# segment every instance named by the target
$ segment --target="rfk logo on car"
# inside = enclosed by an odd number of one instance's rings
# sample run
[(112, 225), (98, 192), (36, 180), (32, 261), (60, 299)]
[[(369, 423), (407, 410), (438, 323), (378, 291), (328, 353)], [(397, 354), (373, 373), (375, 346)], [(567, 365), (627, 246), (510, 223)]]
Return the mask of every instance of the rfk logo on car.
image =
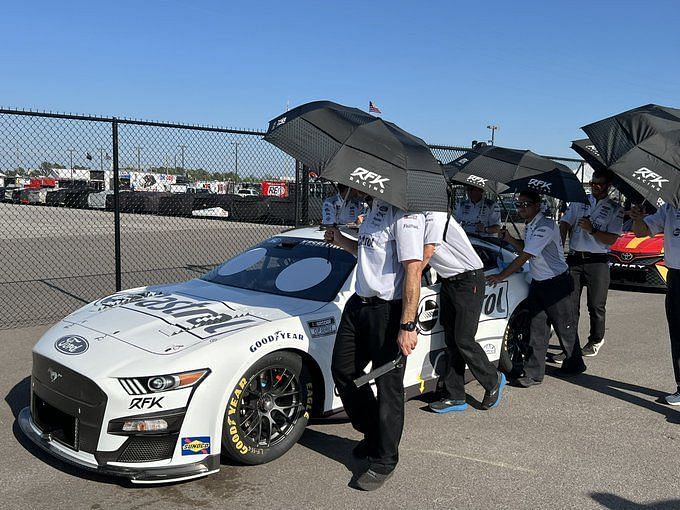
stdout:
[(390, 179), (358, 166), (349, 176), (349, 180), (377, 192), (384, 193), (385, 189), (385, 183), (391, 180)]
[(155, 407), (162, 408), (161, 401), (166, 397), (160, 396), (162, 397), (153, 397), (133, 398), (130, 403), (129, 409), (150, 409)]
[(545, 181), (537, 179), (530, 179), (528, 183), (528, 187), (536, 190), (542, 193), (550, 193), (552, 184)]
[(637, 179), (650, 186), (658, 191), (662, 190), (663, 183), (669, 182), (669, 180), (664, 178), (660, 175), (653, 171), (645, 167), (641, 167), (641, 168), (633, 172), (633, 176)]

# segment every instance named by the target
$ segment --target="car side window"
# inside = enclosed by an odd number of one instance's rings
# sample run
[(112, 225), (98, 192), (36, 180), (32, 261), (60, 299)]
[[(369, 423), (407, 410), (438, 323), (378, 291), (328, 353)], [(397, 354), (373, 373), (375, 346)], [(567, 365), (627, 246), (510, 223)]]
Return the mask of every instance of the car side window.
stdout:
[(473, 245), (476, 251), (483, 263), (483, 267), (484, 271), (497, 268), (498, 266), (497, 262), (498, 254), (498, 249), (492, 249), (477, 245)]

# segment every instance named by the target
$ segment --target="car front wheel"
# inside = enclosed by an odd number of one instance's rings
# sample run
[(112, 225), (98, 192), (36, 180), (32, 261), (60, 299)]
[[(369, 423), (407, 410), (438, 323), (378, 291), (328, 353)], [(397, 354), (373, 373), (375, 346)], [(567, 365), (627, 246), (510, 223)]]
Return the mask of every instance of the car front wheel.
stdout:
[(281, 456), (297, 442), (304, 431), (311, 412), (313, 401), (313, 387), (312, 380), (302, 361), (301, 357), (291, 352), (279, 351), (268, 355), (259, 360), (248, 369), (239, 380), (230, 395), (224, 419), (222, 438), (222, 450), (228, 457), (241, 463), (251, 465), (267, 463)]

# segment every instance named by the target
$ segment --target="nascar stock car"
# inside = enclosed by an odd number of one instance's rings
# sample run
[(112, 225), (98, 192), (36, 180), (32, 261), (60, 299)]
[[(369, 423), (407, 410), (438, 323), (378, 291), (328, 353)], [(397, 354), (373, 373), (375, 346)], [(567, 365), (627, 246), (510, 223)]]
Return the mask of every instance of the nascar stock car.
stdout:
[[(323, 231), (310, 227), (288, 231), (268, 239), (220, 265), (199, 278), (181, 283), (140, 288), (117, 293), (82, 307), (48, 330), (34, 347), (30, 406), (22, 410), (18, 419), (21, 430), (42, 449), (61, 460), (89, 470), (125, 477), (136, 483), (158, 483), (190, 479), (219, 471), (221, 454), (245, 464), (262, 464), (281, 456), (299, 440), (310, 417), (323, 417), (343, 410), (333, 384), (330, 367), (334, 340), (344, 304), (354, 291), (356, 257), (323, 241)], [(477, 338), (491, 361), (505, 360), (501, 369), (512, 370), (511, 356), (526, 330), (527, 273), (525, 269), (493, 288), (487, 286)], [(405, 376), (407, 398), (434, 390), (446, 362), (444, 336), (440, 322), (436, 274), (425, 271), (418, 313), (419, 347), (408, 358)], [(473, 243), (489, 272), (496, 272), (516, 255), (489, 240), (473, 238)]]
[(610, 287), (617, 288), (629, 288), (633, 287), (654, 290), (665, 291), (667, 271), (664, 261), (664, 237), (662, 233), (652, 237), (637, 237), (631, 232), (624, 232), (610, 248), (609, 256), (611, 267), (610, 272), (611, 276)]

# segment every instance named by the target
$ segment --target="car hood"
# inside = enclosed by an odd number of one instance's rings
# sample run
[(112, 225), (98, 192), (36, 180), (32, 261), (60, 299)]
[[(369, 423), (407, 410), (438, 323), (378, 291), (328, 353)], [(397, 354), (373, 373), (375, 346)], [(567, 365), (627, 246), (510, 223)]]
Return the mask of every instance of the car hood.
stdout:
[(613, 252), (622, 252), (636, 254), (646, 254), (659, 255), (663, 254), (664, 246), (664, 235), (657, 235), (653, 237), (636, 237), (634, 233), (630, 232), (626, 232), (618, 238), (616, 242), (611, 246), (610, 250)]
[(79, 325), (155, 354), (172, 354), (203, 342), (209, 342), (261, 324), (313, 312), (325, 304), (319, 302), (268, 294), (218, 285), (198, 279), (176, 284), (135, 289), (114, 294), (84, 307), (65, 318), (63, 322)]

